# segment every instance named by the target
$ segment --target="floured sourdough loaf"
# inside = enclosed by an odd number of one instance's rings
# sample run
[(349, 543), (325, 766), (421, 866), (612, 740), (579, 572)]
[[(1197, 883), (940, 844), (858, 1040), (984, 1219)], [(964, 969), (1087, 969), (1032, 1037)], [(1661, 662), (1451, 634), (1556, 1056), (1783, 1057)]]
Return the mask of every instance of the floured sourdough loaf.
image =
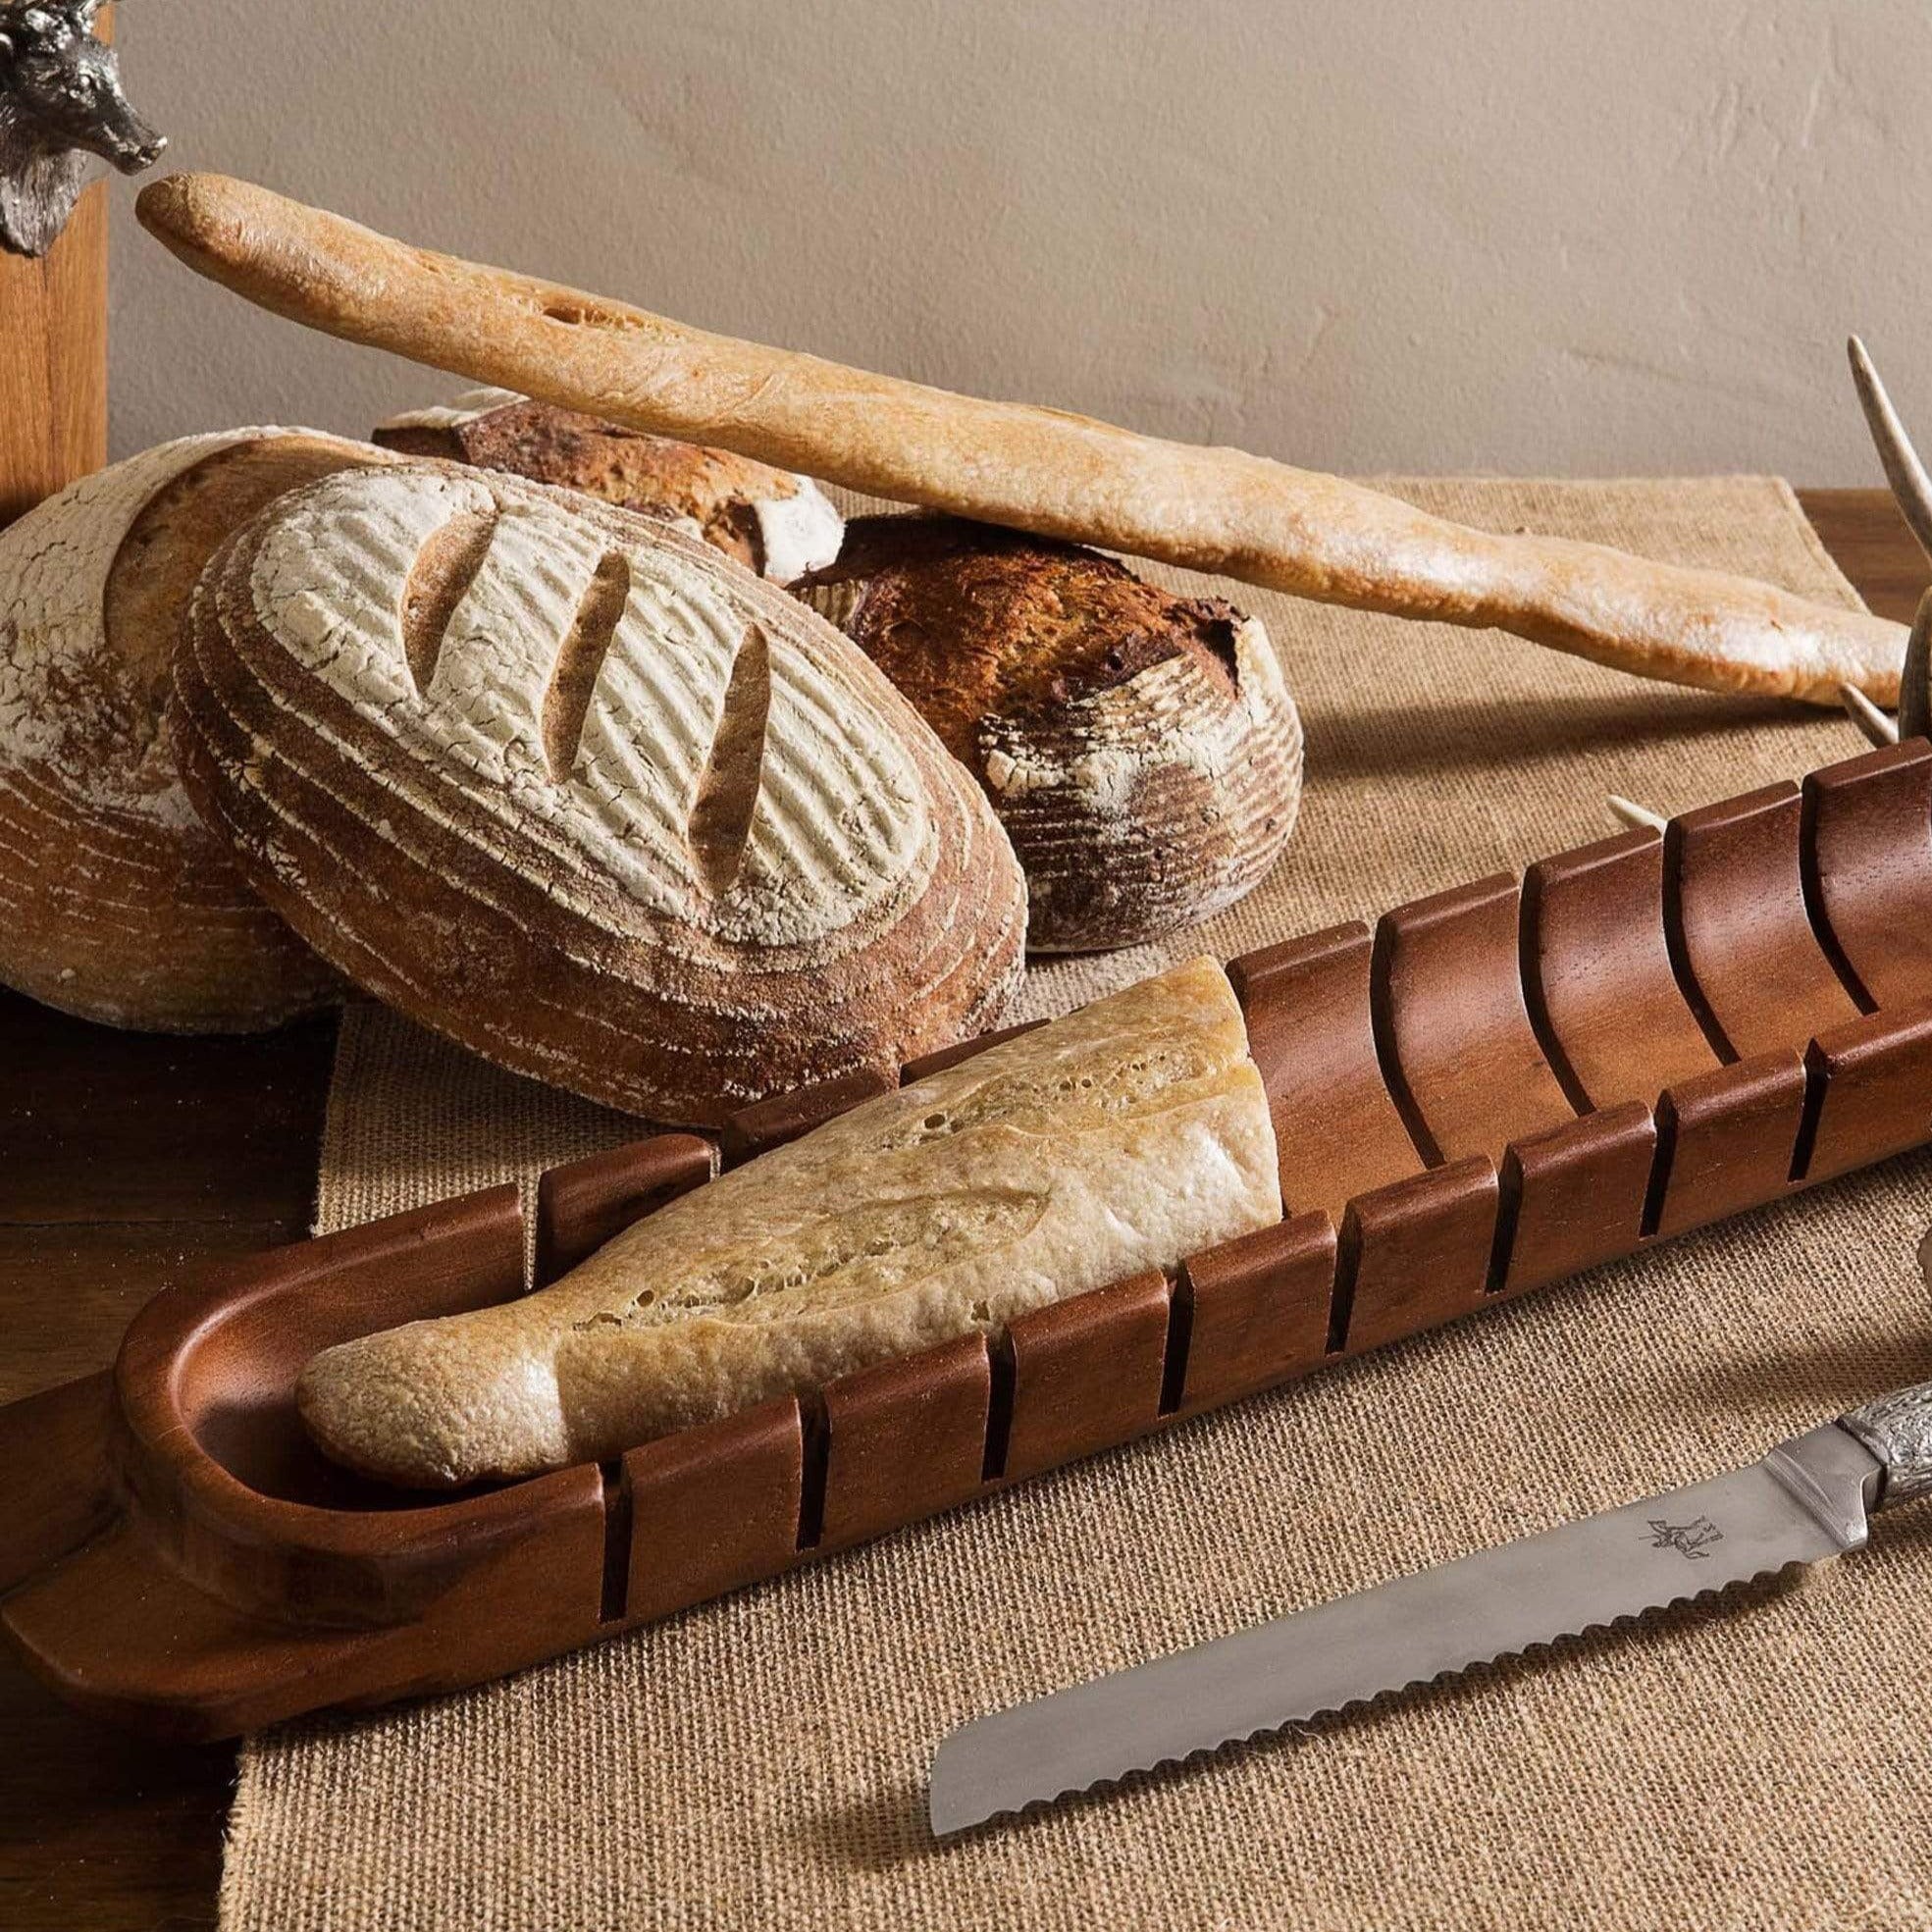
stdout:
[(1301, 723), (1263, 625), (1220, 600), (1176, 598), (1097, 551), (951, 517), (889, 515), (854, 520), (840, 559), (793, 588), (860, 644), (983, 785), (1028, 878), (1030, 947), (1048, 951), (1095, 950), (1142, 943), (1199, 921), (1232, 904), (1265, 876), (1293, 831), (1302, 782)]
[(282, 500), (224, 548), (201, 579), (177, 665), (185, 767), (199, 807), (228, 836), (252, 883), (315, 949), (367, 990), (499, 1064), (658, 1121), (712, 1124), (749, 1100), (862, 1068), (885, 1069), (992, 1024), (1018, 982), (1023, 934), (1024, 881), (984, 800), (889, 684), (842, 636), (787, 595), (658, 521), (495, 472), (407, 462), (327, 480)]
[(182, 785), (166, 714), (172, 652), (192, 586), (213, 549), (278, 494), (337, 469), (388, 460), (375, 448), (304, 432), (250, 429), (167, 443), (74, 485), (0, 533), (0, 980), (46, 1003), (97, 1021), (156, 1031), (241, 1031), (272, 1025), (335, 997), (340, 982), (247, 887), (221, 840), (198, 819)]
[(447, 1486), (613, 1457), (635, 1442), (974, 1331), (996, 1332), (1018, 1315), (1279, 1221), (1280, 1206), (1269, 1106), (1230, 986), (1218, 965), (1201, 958), (857, 1109), (646, 1217), (548, 1289), (501, 1306), (402, 1327), (324, 1350), (303, 1371), (297, 1397), (306, 1426), (330, 1455), (376, 1478), (407, 1486)]
[(583, 491), (624, 508), (664, 517), (765, 577), (785, 583), (831, 562), (839, 551), (843, 523), (839, 512), (812, 480), (715, 448), (631, 430), (499, 389), (482, 389), (450, 402), (394, 416), (374, 430), (376, 444), (402, 453), (459, 461)]

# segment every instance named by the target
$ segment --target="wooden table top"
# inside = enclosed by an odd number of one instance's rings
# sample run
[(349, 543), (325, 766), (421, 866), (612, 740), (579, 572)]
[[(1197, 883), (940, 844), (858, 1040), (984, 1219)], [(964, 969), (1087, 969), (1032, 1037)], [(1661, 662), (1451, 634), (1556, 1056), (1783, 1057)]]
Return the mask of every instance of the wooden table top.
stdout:
[[(132, 1313), (185, 1258), (300, 1237), (310, 1209), (334, 1024), (317, 1018), (257, 1039), (185, 1040), (131, 1035), (78, 1022), (0, 990), (0, 1403), (107, 1365)], [(214, 1924), (224, 1816), (235, 1777), (232, 1747), (167, 1748), (123, 1735), (67, 1710), (0, 1647), (0, 1924), (22, 1932), (37, 1927), (148, 1928)], [(1874, 609), (1908, 622), (1927, 580), (1927, 566), (1886, 495), (1877, 490), (1801, 492), (1802, 503), (1829, 548)]]

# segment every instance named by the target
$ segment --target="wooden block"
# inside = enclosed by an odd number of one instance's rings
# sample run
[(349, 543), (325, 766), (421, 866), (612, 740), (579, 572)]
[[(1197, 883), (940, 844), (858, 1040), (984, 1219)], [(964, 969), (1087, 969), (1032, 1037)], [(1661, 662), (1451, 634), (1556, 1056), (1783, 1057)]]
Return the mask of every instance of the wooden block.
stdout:
[(1332, 1352), (1359, 1353), (1485, 1306), (1498, 1209), (1498, 1173), (1486, 1157), (1477, 1156), (1367, 1193), (1349, 1204), (1339, 1240), (1335, 1322), (1330, 1336)]
[(1170, 1331), (1170, 1287), (1164, 1273), (1155, 1269), (1017, 1317), (1008, 1329), (1013, 1366), (1012, 1413), (1002, 1474), (1017, 1480), (1128, 1439), (1160, 1422)]
[(1763, 1055), (1677, 1084), (1661, 1097), (1657, 1111), (1659, 1189), (1650, 1210), (1654, 1233), (1662, 1238), (1780, 1197), (1788, 1188), (1805, 1102), (1805, 1071), (1799, 1052), (1790, 1049)]
[(83, 191), (64, 231), (43, 258), (26, 258), (0, 250), (0, 528), (73, 482), (102, 467), (107, 459), (107, 352), (106, 306), (108, 221), (106, 184), (97, 182)]
[(1873, 1015), (1822, 1034), (1807, 1051), (1806, 1070), (1811, 1082), (1809, 1143), (1801, 1159), (1801, 1180), (1821, 1181), (1932, 1139), (1932, 1005), (1922, 1004), (1915, 1011)]
[(1932, 745), (1919, 738), (1812, 772), (1803, 786), (1804, 856), (1807, 883), (1839, 964), (1870, 1006), (1888, 1010), (1932, 1001)]
[(1572, 1090), (1572, 1099), (1597, 1109), (1632, 1100), (1652, 1103), (1667, 1085), (1713, 1070), (1722, 1064), (1680, 989), (1670, 959), (1664, 919), (1664, 841), (1656, 831), (1638, 830), (1534, 863), (1525, 878), (1524, 928), (1525, 991), (1553, 1068)]
[(1801, 799), (1797, 786), (1782, 784), (1684, 814), (1671, 822), (1665, 837), (1669, 902), (1688, 996), (1731, 1060), (1746, 1060), (1784, 1049), (1799, 1053), (1817, 1032), (1857, 1017), (1859, 1009), (1817, 940), (1805, 905), (1801, 860)]
[(920, 1057), (905, 1064), (900, 1072), (900, 1085), (908, 1085), (969, 1060), (987, 1049), (1034, 1030), (1045, 1021), (1034, 1020), (985, 1033)]
[(635, 1141), (546, 1171), (540, 1179), (537, 1204), (535, 1282), (539, 1287), (552, 1282), (626, 1227), (711, 1177), (715, 1157), (709, 1142), (691, 1134), (661, 1134)]
[(628, 1452), (622, 1463), (630, 1509), (630, 1547), (624, 1614), (631, 1622), (658, 1617), (758, 1579), (777, 1574), (797, 1561), (806, 1443), (799, 1402), (788, 1396), (715, 1423), (690, 1428)]
[(1385, 914), (1378, 926), (1375, 952), (1376, 1009), (1384, 1068), (1405, 1119), (1431, 1166), (1477, 1156), (1500, 1160), (1505, 1145), (1575, 1118), (1575, 1113), (1536, 1035), (1525, 1005), (1519, 956), (1520, 889), (1514, 877), (1498, 876), (1412, 903)]
[(721, 1165), (728, 1169), (797, 1138), (859, 1104), (898, 1087), (898, 1071), (863, 1066), (838, 1077), (770, 1098), (736, 1112), (726, 1123), (718, 1137)]
[(1518, 1293), (1631, 1252), (1640, 1244), (1656, 1145), (1656, 1132), (1649, 1107), (1630, 1101), (1511, 1144), (1501, 1174), (1501, 1190), (1509, 1232), (1499, 1287), (1502, 1292)]
[(1282, 1197), (1288, 1212), (1325, 1211), (1338, 1222), (1350, 1197), (1422, 1170), (1422, 1158), (1385, 1084), (1375, 1044), (1370, 986), (1372, 938), (1367, 926), (1354, 922), (1237, 958), (1227, 968), (1244, 1012), (1251, 1050), (1268, 1091), (1278, 1144)]
[(1184, 1413), (1197, 1413), (1286, 1381), (1321, 1365), (1328, 1351), (1336, 1263), (1336, 1229), (1327, 1213), (1312, 1213), (1222, 1244), (1186, 1261), (1178, 1291), (1186, 1316), (1187, 1346), (1178, 1407)]
[(825, 1464), (819, 1544), (828, 1549), (863, 1540), (956, 1504), (978, 1492), (983, 1483), (991, 1394), (990, 1365), (984, 1337), (973, 1333), (830, 1383), (823, 1394)]

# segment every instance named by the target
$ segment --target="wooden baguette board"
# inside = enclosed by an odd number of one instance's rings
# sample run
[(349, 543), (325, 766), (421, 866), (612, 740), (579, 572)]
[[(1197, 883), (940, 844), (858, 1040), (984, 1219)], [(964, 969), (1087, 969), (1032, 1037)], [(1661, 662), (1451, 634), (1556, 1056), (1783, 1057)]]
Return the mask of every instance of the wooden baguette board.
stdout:
[[(1075, 1459), (1932, 1138), (1932, 743), (1918, 738), (1682, 817), (1393, 910), (1231, 962), (1279, 1135), (1286, 1218), (1279, 1226), (1023, 1317), (994, 1342), (975, 1334), (631, 1450), (621, 1460), (447, 1497), (385, 1491), (324, 1462), (295, 1420), (292, 1384), (313, 1350), (363, 1332), (523, 1293), (524, 1231), (510, 1185), (204, 1270), (160, 1293), (131, 1325), (115, 1368), (0, 1410), (0, 1620), (30, 1665), (78, 1704), (179, 1738), (227, 1736), (322, 1706), (367, 1704), (479, 1682), (744, 1586)], [(629, 1221), (710, 1177), (710, 1143), (673, 1133), (549, 1171), (537, 1194), (537, 1282), (546, 1282)], [(721, 1138), (728, 1163), (794, 1135), (875, 1090), (871, 1076), (797, 1093), (740, 1114)]]

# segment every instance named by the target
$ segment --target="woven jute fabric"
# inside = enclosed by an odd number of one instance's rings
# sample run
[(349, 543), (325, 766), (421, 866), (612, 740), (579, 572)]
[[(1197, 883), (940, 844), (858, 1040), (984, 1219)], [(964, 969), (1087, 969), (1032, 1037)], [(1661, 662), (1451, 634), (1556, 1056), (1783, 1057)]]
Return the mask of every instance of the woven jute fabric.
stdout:
[[(229, 1929), (762, 1926), (1898, 1928), (1932, 1925), (1932, 1686), (1923, 1638), (1932, 1592), (1932, 1508), (1882, 1520), (1872, 1549), (1810, 1578), (1734, 1594), (940, 1846), (923, 1827), (923, 1771), (941, 1735), (971, 1715), (1726, 1466), (1882, 1388), (1932, 1376), (1932, 1314), (1910, 1255), (1932, 1209), (1932, 1162), (1913, 1156), (1188, 1425), (512, 1680), (431, 1703), (283, 1727), (244, 1749), (222, 1904)], [(1277, 872), (1243, 906), (1169, 946), (1037, 970), (1027, 1009), (1056, 1011), (1195, 949), (1224, 956), (1603, 836), (1608, 790), (1671, 810), (1751, 788), (1860, 749), (1850, 727), (1814, 712), (1648, 686), (1507, 638), (1334, 612), (1223, 586), (1268, 620), (1308, 722), (1309, 785), (1300, 831)], [(330, 1229), (567, 1158), (634, 1132), (636, 1124), (496, 1072), (374, 1008), (344, 1025), (324, 1151), (318, 1224)], [(1851, 596), (1780, 482), (1735, 480), (1633, 483), (1397, 483), (1416, 501), (1477, 524), (1557, 531), (1762, 575), (1827, 599)]]

